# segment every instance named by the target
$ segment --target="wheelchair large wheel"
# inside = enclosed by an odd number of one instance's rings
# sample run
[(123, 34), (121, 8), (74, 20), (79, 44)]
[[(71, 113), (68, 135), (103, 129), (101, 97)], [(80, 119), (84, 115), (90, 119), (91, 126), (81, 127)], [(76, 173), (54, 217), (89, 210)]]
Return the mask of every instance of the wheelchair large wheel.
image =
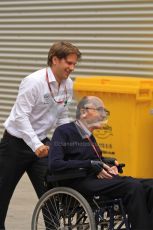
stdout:
[(36, 206), (33, 214), (32, 219), (31, 229), (34, 230), (74, 230), (94, 230), (96, 229), (95, 224), (95, 219), (91, 208), (89, 204), (83, 196), (78, 192), (73, 189), (65, 187), (57, 187), (50, 190), (43, 195), (38, 202)]

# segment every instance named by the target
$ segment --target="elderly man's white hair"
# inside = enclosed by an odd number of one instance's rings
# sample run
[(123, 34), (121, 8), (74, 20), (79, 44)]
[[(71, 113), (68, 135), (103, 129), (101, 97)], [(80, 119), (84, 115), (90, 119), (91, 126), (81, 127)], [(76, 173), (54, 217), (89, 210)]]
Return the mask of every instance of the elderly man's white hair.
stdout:
[(104, 104), (102, 100), (98, 97), (94, 96), (86, 96), (82, 98), (79, 102), (77, 106), (76, 114), (76, 118), (79, 119), (81, 114), (81, 109), (91, 106), (94, 106), (95, 108), (101, 106), (101, 105), (104, 106)]

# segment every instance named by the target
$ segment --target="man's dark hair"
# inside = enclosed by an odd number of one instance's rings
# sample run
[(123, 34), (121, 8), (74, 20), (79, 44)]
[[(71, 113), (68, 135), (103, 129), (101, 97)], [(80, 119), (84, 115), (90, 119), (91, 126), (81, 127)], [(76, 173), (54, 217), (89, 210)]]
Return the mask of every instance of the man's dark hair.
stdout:
[(62, 42), (57, 42), (52, 45), (48, 53), (48, 59), (47, 63), (49, 67), (50, 66), (52, 65), (52, 58), (55, 56), (60, 59), (66, 58), (68, 55), (72, 54), (76, 54), (76, 55), (78, 59), (78, 61), (81, 57), (81, 53), (78, 48), (70, 43), (65, 41), (60, 41)]

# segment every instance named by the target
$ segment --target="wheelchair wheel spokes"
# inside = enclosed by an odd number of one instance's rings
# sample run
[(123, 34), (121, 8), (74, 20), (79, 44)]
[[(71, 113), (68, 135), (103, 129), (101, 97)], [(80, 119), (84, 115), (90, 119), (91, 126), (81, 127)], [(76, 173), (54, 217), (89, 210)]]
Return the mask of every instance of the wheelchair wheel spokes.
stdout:
[(86, 230), (90, 229), (89, 221), (88, 217), (87, 217), (85, 212), (82, 210), (82, 212), (77, 212), (77, 217), (76, 224), (77, 228), (75, 229), (80, 230)]
[(45, 194), (42, 197), (39, 201), (34, 211), (32, 221), (32, 230), (87, 230), (95, 230), (95, 226), (94, 217), (91, 209), (88, 203), (83, 197), (82, 195), (72, 189), (63, 187), (64, 188), (60, 187), (59, 189), (55, 188), (49, 191)]

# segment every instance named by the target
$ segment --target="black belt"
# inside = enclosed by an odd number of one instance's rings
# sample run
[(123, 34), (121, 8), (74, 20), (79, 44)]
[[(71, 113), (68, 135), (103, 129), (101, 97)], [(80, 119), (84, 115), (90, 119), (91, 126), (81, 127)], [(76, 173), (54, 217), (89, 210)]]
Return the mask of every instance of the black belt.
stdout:
[[(19, 138), (10, 134), (6, 129), (3, 134), (3, 138), (16, 138), (14, 139), (25, 141), (21, 138)], [(40, 141), (45, 144), (45, 143), (50, 141), (49, 138), (45, 137), (47, 138), (44, 139)]]
[(15, 138), (21, 140), (23, 139), (21, 138), (19, 138), (10, 134), (6, 129), (3, 134), (3, 138)]

